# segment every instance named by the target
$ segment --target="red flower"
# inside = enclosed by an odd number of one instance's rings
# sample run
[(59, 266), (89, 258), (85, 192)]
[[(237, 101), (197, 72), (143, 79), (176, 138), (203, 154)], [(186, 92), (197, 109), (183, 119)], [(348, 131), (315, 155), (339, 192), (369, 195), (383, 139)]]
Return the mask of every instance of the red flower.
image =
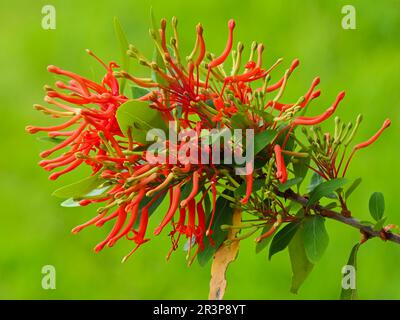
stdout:
[[(49, 160), (42, 160), (39, 164), (47, 170), (52, 170), (59, 167), (68, 166), (63, 169), (50, 175), (50, 179), (55, 179), (77, 167), (84, 162), (92, 166), (95, 172), (101, 168), (101, 162), (89, 160), (88, 156), (94, 152), (99, 156), (105, 156), (106, 152), (100, 148), (101, 143), (109, 143), (114, 149), (118, 156), (123, 156), (121, 148), (114, 137), (121, 134), (115, 115), (117, 108), (128, 99), (120, 94), (118, 82), (113, 73), (113, 69), (119, 66), (112, 61), (108, 67), (96, 57), (107, 70), (101, 84), (97, 83), (68, 71), (63, 70), (54, 66), (49, 66), (48, 70), (53, 73), (66, 76), (71, 79), (68, 83), (57, 81), (56, 86), (60, 89), (67, 90), (69, 94), (63, 93), (49, 87), (46, 88), (47, 94), (44, 100), (59, 109), (50, 109), (36, 104), (37, 109), (56, 118), (69, 118), (69, 120), (57, 126), (45, 127), (27, 126), (26, 130), (30, 133), (35, 133), (41, 131), (47, 132), (49, 137), (64, 137), (63, 141), (54, 147), (41, 153), (41, 158), (46, 158), (61, 149), (68, 147), (71, 148), (61, 155)], [(71, 131), (62, 131), (69, 128)]]

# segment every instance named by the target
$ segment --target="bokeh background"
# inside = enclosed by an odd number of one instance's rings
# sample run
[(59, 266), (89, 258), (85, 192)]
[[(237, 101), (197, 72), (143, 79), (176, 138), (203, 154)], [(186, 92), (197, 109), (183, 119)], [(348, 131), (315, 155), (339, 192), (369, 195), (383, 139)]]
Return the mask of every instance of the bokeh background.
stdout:
[[(363, 182), (350, 200), (350, 207), (356, 216), (364, 220), (368, 219), (368, 198), (373, 191), (385, 193), (388, 221), (400, 224), (399, 180), (400, 102), (400, 2), (396, 0), (374, 1), (357, 0), (343, 1), (261, 1), (204, 0), (200, 1), (96, 0), (13, 0), (0, 3), (0, 102), (0, 213), (0, 299), (205, 299), (208, 293), (210, 265), (187, 267), (184, 253), (180, 248), (167, 263), (165, 257), (170, 245), (166, 233), (154, 239), (137, 252), (127, 263), (121, 265), (120, 260), (133, 247), (128, 241), (121, 241), (114, 248), (95, 254), (92, 249), (107, 233), (107, 228), (100, 229), (90, 228), (78, 235), (71, 235), (70, 229), (94, 215), (93, 208), (61, 208), (59, 199), (49, 196), (57, 187), (79, 179), (85, 172), (77, 172), (53, 182), (47, 180), (47, 174), (37, 166), (39, 152), (48, 146), (24, 132), (26, 124), (47, 124), (51, 121), (31, 108), (32, 104), (42, 102), (44, 84), (54, 84), (55, 78), (45, 70), (50, 63), (99, 80), (102, 74), (101, 66), (85, 53), (84, 49), (89, 48), (105, 60), (120, 60), (120, 53), (112, 22), (114, 15), (121, 20), (129, 40), (149, 56), (153, 50), (148, 34), (150, 6), (154, 8), (157, 18), (178, 16), (182, 47), (188, 53), (194, 42), (195, 24), (203, 22), (208, 48), (217, 53), (224, 49), (226, 38), (226, 23), (229, 18), (236, 18), (237, 25), (235, 37), (249, 46), (252, 40), (264, 42), (266, 49), (264, 56), (268, 64), (283, 56), (286, 61), (274, 75), (280, 76), (293, 58), (298, 57), (302, 64), (290, 80), (286, 97), (295, 99), (306, 91), (314, 76), (320, 75), (322, 95), (313, 106), (317, 112), (326, 108), (340, 90), (346, 90), (348, 96), (336, 112), (346, 121), (353, 120), (359, 112), (365, 116), (358, 138), (363, 141), (379, 128), (385, 118), (390, 117), (393, 122), (391, 127), (375, 145), (357, 155), (349, 172), (349, 178), (363, 177)], [(252, 239), (242, 242), (239, 256), (228, 272), (227, 299), (338, 299), (340, 291), (341, 269), (346, 262), (351, 248), (359, 238), (358, 231), (329, 220), (327, 226), (330, 236), (329, 248), (297, 295), (289, 294), (291, 271), (287, 252), (278, 253), (269, 263), (266, 251), (256, 256)], [(372, 239), (359, 250), (358, 295), (365, 299), (400, 299), (400, 246)], [(54, 5), (57, 13), (57, 30), (42, 30), (41, 25), (41, 8), (47, 4)], [(345, 30), (341, 28), (342, 8), (346, 3), (356, 7), (357, 30)], [(41, 269), (45, 265), (54, 265), (57, 272), (57, 290), (43, 290)], [(134, 64), (132, 72), (141, 72)]]

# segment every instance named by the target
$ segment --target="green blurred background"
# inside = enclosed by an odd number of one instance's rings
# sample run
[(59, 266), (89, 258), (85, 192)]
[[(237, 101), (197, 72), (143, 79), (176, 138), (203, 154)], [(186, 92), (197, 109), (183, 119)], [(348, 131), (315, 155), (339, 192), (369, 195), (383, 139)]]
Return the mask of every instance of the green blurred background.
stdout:
[[(232, 17), (237, 23), (235, 38), (249, 45), (253, 39), (265, 43), (265, 62), (270, 65), (279, 57), (285, 57), (285, 64), (274, 74), (276, 79), (293, 58), (298, 57), (302, 64), (290, 80), (286, 97), (295, 99), (307, 90), (314, 76), (320, 75), (322, 95), (313, 106), (315, 112), (325, 109), (340, 90), (346, 90), (348, 96), (336, 112), (346, 121), (353, 120), (359, 112), (366, 116), (357, 139), (366, 139), (379, 128), (385, 118), (390, 117), (393, 122), (391, 127), (375, 145), (357, 155), (349, 172), (349, 178), (363, 177), (363, 182), (350, 201), (352, 212), (361, 219), (368, 219), (368, 198), (373, 191), (385, 193), (388, 221), (400, 224), (400, 206), (397, 186), (399, 178), (400, 104), (399, 76), (400, 66), (400, 1), (288, 1), (225, 1), (205, 0), (200, 1), (72, 0), (29, 0), (1, 1), (0, 7), (1, 115), (0, 201), (1, 205), (0, 236), (0, 298), (71, 299), (207, 299), (210, 267), (186, 266), (184, 253), (180, 248), (167, 263), (164, 258), (171, 244), (165, 234), (153, 239), (123, 265), (120, 260), (133, 246), (127, 241), (121, 241), (114, 248), (95, 254), (91, 248), (106, 236), (107, 228), (90, 228), (78, 235), (72, 236), (69, 230), (94, 215), (94, 208), (61, 208), (59, 199), (49, 196), (55, 188), (78, 179), (83, 173), (79, 172), (52, 182), (47, 179), (48, 174), (37, 166), (38, 152), (48, 146), (23, 131), (26, 124), (49, 124), (51, 120), (33, 110), (31, 105), (42, 101), (44, 84), (54, 84), (55, 78), (45, 70), (50, 63), (99, 80), (104, 70), (83, 51), (88, 47), (105, 60), (120, 60), (120, 51), (114, 34), (112, 20), (114, 16), (119, 17), (130, 41), (148, 55), (152, 53), (152, 43), (148, 36), (150, 6), (154, 8), (157, 18), (178, 16), (182, 47), (188, 53), (194, 42), (196, 24), (202, 21), (208, 48), (217, 53), (224, 48), (227, 34), (226, 21)], [(339, 297), (342, 266), (346, 263), (351, 248), (359, 238), (358, 231), (329, 220), (327, 226), (330, 233), (330, 245), (325, 255), (296, 296), (289, 293), (291, 271), (287, 252), (277, 254), (271, 262), (267, 261), (266, 251), (256, 256), (252, 239), (242, 242), (239, 256), (228, 272), (227, 299), (335, 299)], [(400, 246), (371, 239), (359, 252), (358, 290), (361, 299), (400, 299)], [(42, 30), (41, 25), (41, 7), (47, 4), (54, 5), (57, 11), (57, 30)], [(56, 266), (57, 290), (42, 290), (41, 285), (41, 268), (48, 264)], [(344, 30), (341, 26), (341, 9), (347, 3), (356, 7), (357, 30)]]

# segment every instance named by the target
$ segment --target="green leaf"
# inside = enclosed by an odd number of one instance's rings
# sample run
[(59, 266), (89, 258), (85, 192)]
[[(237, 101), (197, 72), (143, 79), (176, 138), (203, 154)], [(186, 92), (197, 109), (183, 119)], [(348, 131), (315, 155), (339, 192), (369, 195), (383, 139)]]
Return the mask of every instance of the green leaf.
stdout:
[(375, 225), (376, 224), (370, 221), (361, 220), (360, 222), (363, 226), (372, 227), (372, 229)]
[[(253, 185), (252, 192), (254, 193), (261, 189), (264, 185), (265, 187), (265, 180), (263, 179), (257, 179), (253, 181)], [(240, 185), (234, 192), (235, 197), (241, 197), (245, 195), (247, 186), (244, 182), (243, 184)]]
[(149, 103), (136, 100), (129, 100), (120, 106), (117, 111), (116, 116), (119, 125), (121, 129), (124, 133), (128, 132), (129, 127), (134, 140), (143, 144), (148, 144), (152, 142), (146, 141), (146, 136), (148, 131), (152, 129), (160, 129), (166, 132), (167, 128), (161, 116), (161, 114), (158, 110), (150, 108)]
[[(340, 297), (341, 300), (353, 300), (357, 299), (357, 288), (353, 289), (349, 288), (350, 289), (344, 289), (342, 286), (342, 289)], [(357, 255), (360, 245), (359, 243), (352, 248), (349, 259), (348, 260), (347, 265), (350, 265), (354, 267), (355, 271), (357, 270)]]
[(326, 181), (322, 183), (315, 187), (315, 188), (310, 194), (309, 199), (307, 203), (307, 207), (308, 206), (312, 205), (319, 201), (322, 197), (326, 197), (330, 196), (333, 192), (342, 187), (348, 182), (345, 178), (339, 178), (332, 180)]
[(291, 222), (284, 227), (277, 233), (276, 234), (272, 240), (269, 250), (269, 261), (274, 254), (283, 250), (287, 247), (295, 234), (301, 223), (297, 222)]
[[(143, 207), (144, 207), (153, 199), (159, 194), (157, 192), (156, 194), (150, 197), (144, 197), (139, 206), (139, 211), (134, 226), (135, 229), (139, 227)], [(160, 193), (163, 193), (149, 206), (148, 211), (148, 217), (150, 217), (155, 211), (157, 209), (164, 199), (167, 193), (163, 191), (165, 190), (161, 190)]]
[(318, 173), (314, 172), (313, 172), (310, 183), (307, 187), (307, 192), (311, 192), (319, 185), (324, 182), (324, 180)]
[(56, 144), (58, 144), (64, 141), (65, 139), (57, 137), (51, 137), (45, 136), (43, 137), (38, 137), (37, 140), (41, 141), (50, 142)]
[(205, 215), (208, 216), (211, 212), (211, 202), (209, 193), (206, 191), (202, 191), (205, 192), (206, 192), (206, 194), (204, 198), (204, 204), (203, 209), (204, 207)]
[[(153, 57), (153, 61), (155, 61), (157, 65), (161, 70), (165, 71), (165, 64), (162, 56), (157, 48), (154, 48)], [(168, 84), (167, 82), (163, 77), (159, 75), (159, 73), (152, 69), (151, 73), (151, 77), (153, 81), (159, 84), (166, 86), (168, 86)]]
[[(308, 166), (310, 162), (310, 157), (306, 157), (304, 158), (297, 158), (296, 161), (292, 161), (293, 168), (295, 176), (295, 177), (302, 178), (302, 179), (297, 185), (298, 189), (306, 176), (309, 169)], [(305, 151), (300, 151), (303, 152)]]
[(134, 99), (138, 99), (146, 95), (150, 92), (151, 92), (150, 90), (137, 86), (133, 86), (135, 85), (131, 86), (131, 91), (133, 100)]
[(314, 264), (320, 260), (328, 245), (329, 241), (329, 237), (326, 231), (325, 227), (324, 218), (318, 215), (314, 215), (304, 219), (304, 237), (303, 235), (305, 251), (309, 261)]
[[(153, 8), (154, 7), (150, 7), (150, 17), (151, 29), (155, 31), (159, 30), (158, 29), (156, 20)], [(156, 38), (159, 39), (160, 37), (158, 32), (156, 32)]]
[(387, 219), (388, 218), (384, 217), (383, 218), (376, 222), (376, 224), (374, 224), (373, 228), (375, 231), (379, 231), (383, 228), (385, 223)]
[(346, 190), (345, 195), (346, 200), (354, 191), (360, 184), (362, 182), (362, 178), (358, 178), (354, 180), (350, 186), (350, 187)]
[[(221, 225), (231, 225), (232, 223), (233, 209), (229, 206), (230, 202), (226, 199), (222, 197), (217, 198), (215, 214), (211, 229), (211, 236), (214, 246), (212, 246), (210, 242), (208, 237), (204, 237), (204, 250), (198, 253), (197, 258), (200, 265), (203, 266), (211, 259), (214, 253), (220, 246), (225, 240), (227, 236), (227, 232), (221, 229)], [(211, 213), (207, 220), (206, 227), (208, 227), (211, 217)], [(230, 195), (230, 193), (227, 194)]]
[(314, 264), (309, 261), (306, 254), (304, 244), (304, 228), (300, 227), (293, 238), (290, 242), (288, 247), (291, 264), (292, 270), (292, 282), (290, 291), (295, 294), (297, 294), (300, 287), (313, 269)]
[(256, 155), (261, 151), (269, 144), (273, 141), (276, 136), (276, 131), (272, 130), (266, 130), (264, 131), (259, 133), (254, 136), (254, 155)]
[(110, 186), (104, 186), (106, 187), (97, 188), (92, 190), (79, 198), (69, 198), (61, 203), (62, 208), (63, 207), (79, 207), (80, 205), (80, 200), (85, 199), (99, 199), (105, 196), (108, 189), (110, 189)]
[[(256, 254), (260, 252), (266, 248), (272, 239), (272, 235), (263, 239), (259, 242), (257, 242), (255, 250), (256, 252)], [(261, 235), (267, 232), (273, 225), (273, 223), (267, 223), (269, 224), (265, 225), (261, 232)]]
[(240, 129), (238, 128), (244, 129), (248, 128), (248, 126), (249, 120), (247, 115), (243, 112), (241, 112), (239, 111), (230, 118), (230, 121), (233, 129)]
[(290, 179), (288, 180), (283, 184), (278, 185), (278, 190), (282, 192), (283, 192), (295, 185), (297, 185), (304, 179), (300, 177), (295, 177), (297, 178)]
[[(121, 66), (124, 71), (129, 72), (129, 61), (130, 61), (128, 57), (127, 52), (129, 45), (128, 41), (118, 18), (114, 16), (114, 27), (117, 38), (119, 42), (121, 53), (121, 59), (122, 63)], [(123, 94), (126, 83), (126, 79), (123, 78), (120, 83), (120, 90)]]
[(52, 195), (61, 198), (72, 198), (76, 199), (83, 198), (87, 194), (93, 190), (98, 188), (101, 183), (104, 182), (98, 175), (94, 175), (79, 181), (66, 186), (60, 188), (54, 191)]
[(68, 198), (68, 199), (62, 202), (61, 205), (63, 207), (78, 207), (80, 206), (79, 201), (77, 201), (72, 198)]
[(110, 186), (105, 186), (103, 187), (94, 189), (89, 192), (83, 196), (83, 198), (88, 199), (93, 199), (101, 197), (105, 195), (107, 190), (110, 189)]
[(385, 209), (384, 195), (380, 192), (374, 192), (371, 196), (369, 200), (369, 209), (371, 216), (376, 220), (374, 221), (379, 221), (383, 216)]

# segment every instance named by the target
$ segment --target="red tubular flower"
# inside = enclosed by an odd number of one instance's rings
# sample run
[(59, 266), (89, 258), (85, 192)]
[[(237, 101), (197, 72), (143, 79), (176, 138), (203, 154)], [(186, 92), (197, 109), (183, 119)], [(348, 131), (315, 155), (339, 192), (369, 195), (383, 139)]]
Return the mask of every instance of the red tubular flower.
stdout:
[(162, 230), (172, 219), (177, 209), (178, 209), (180, 197), (180, 187), (178, 186), (176, 186), (171, 189), (172, 197), (168, 211), (164, 217), (164, 218), (160, 225), (155, 229), (154, 234), (155, 235), (156, 235), (160, 234)]
[[(40, 162), (40, 165), (49, 170), (68, 165), (65, 169), (50, 175), (50, 179), (56, 179), (61, 175), (66, 173), (77, 167), (84, 162), (92, 165), (97, 171), (99, 168), (99, 163), (95, 163), (81, 159), (76, 159), (73, 154), (79, 152), (86, 156), (95, 149), (99, 155), (103, 153), (100, 149), (101, 140), (97, 132), (102, 131), (107, 139), (116, 150), (117, 153), (122, 156), (121, 149), (114, 139), (114, 135), (122, 135), (115, 117), (115, 113), (119, 105), (128, 99), (119, 94), (119, 87), (118, 82), (113, 74), (113, 69), (118, 67), (115, 63), (111, 62), (108, 67), (90, 51), (87, 51), (93, 56), (106, 68), (107, 72), (100, 84), (54, 66), (49, 66), (48, 70), (53, 73), (69, 77), (71, 80), (68, 86), (60, 81), (56, 82), (57, 87), (71, 91), (71, 95), (60, 93), (53, 89), (47, 88), (47, 96), (45, 100), (49, 103), (68, 112), (71, 118), (63, 124), (57, 126), (45, 127), (39, 127), (29, 126), (25, 129), (30, 133), (35, 133), (41, 131), (48, 132), (48, 136), (66, 136), (66, 139), (54, 147), (41, 153), (41, 157), (45, 158), (57, 151), (69, 146), (71, 149), (63, 155), (51, 160)], [(60, 112), (39, 106), (40, 109), (57, 116)], [(72, 131), (62, 132), (63, 129), (69, 128), (78, 123), (78, 128)], [(77, 107), (71, 107), (53, 99), (56, 98), (75, 105)], [(99, 106), (96, 108), (92, 107), (93, 104)]]
[(354, 149), (356, 150), (364, 148), (370, 145), (377, 140), (384, 130), (389, 127), (391, 123), (390, 119), (386, 119), (383, 124), (381, 128), (369, 139), (366, 141), (355, 146)]
[[(272, 85), (268, 86), (266, 90), (267, 92), (271, 92), (276, 90), (280, 88), (284, 82), (284, 77), (282, 77), (278, 82)], [(291, 74), (299, 65), (299, 61), (298, 59), (294, 59), (289, 69), (289, 74)]]
[(117, 234), (123, 226), (124, 223), (126, 219), (127, 214), (123, 205), (122, 207), (118, 208), (116, 212), (118, 218), (113, 228), (107, 238), (97, 245), (94, 250), (97, 252), (101, 251), (106, 244), (115, 236), (117, 235)]
[(199, 245), (199, 250), (201, 251), (204, 249), (203, 236), (205, 232), (206, 226), (205, 218), (205, 214), (203, 206), (201, 201), (197, 203), (197, 209), (198, 223), (198, 227), (196, 231), (196, 236), (197, 242)]
[(186, 199), (182, 200), (180, 204), (181, 206), (182, 207), (186, 207), (189, 201), (193, 200), (196, 195), (197, 195), (199, 188), (199, 174), (196, 170), (193, 174), (192, 183), (193, 183), (193, 187), (189, 195)]
[(224, 50), (221, 55), (213, 60), (208, 64), (208, 68), (210, 69), (218, 66), (224, 62), (227, 58), (232, 48), (233, 40), (233, 31), (235, 27), (235, 21), (231, 19), (228, 23), (229, 33), (228, 38), (225, 49)]
[[(282, 152), (296, 125), (312, 125), (320, 123), (331, 116), (344, 96), (344, 92), (340, 93), (333, 104), (321, 115), (314, 117), (296, 116), (296, 112), (321, 94), (315, 89), (321, 80), (316, 78), (297, 104), (280, 102), (289, 78), (299, 64), (299, 60), (295, 58), (283, 77), (268, 86), (271, 72), (283, 61), (279, 59), (271, 66), (263, 68), (263, 44), (253, 45), (248, 62), (242, 63), (243, 46), (238, 43), (238, 49), (234, 55), (231, 73), (223, 69), (223, 65), (232, 52), (235, 23), (232, 19), (228, 23), (228, 35), (225, 47), (220, 55), (210, 58), (210, 63), (204, 63), (206, 48), (201, 24), (196, 25), (196, 44), (186, 63), (180, 58), (176, 25), (174, 21), (174, 36), (171, 40), (172, 51), (168, 47), (166, 22), (164, 18), (158, 31), (152, 34), (161, 62), (148, 60), (131, 45), (128, 53), (142, 65), (151, 68), (152, 78), (140, 78), (125, 71), (116, 72), (117, 64), (112, 62), (107, 65), (90, 51), (87, 52), (101, 63), (107, 71), (99, 83), (54, 66), (49, 66), (49, 72), (68, 78), (67, 82), (57, 81), (54, 88), (46, 87), (46, 100), (54, 109), (35, 104), (36, 109), (55, 118), (60, 118), (64, 123), (47, 127), (29, 126), (25, 129), (30, 133), (44, 132), (50, 137), (57, 137), (58, 145), (41, 153), (41, 157), (46, 158), (59, 152), (50, 159), (43, 159), (38, 163), (47, 171), (59, 169), (50, 175), (50, 179), (54, 179), (84, 164), (92, 168), (91, 176), (98, 178), (98, 184), (91, 193), (72, 199), (84, 207), (93, 203), (103, 203), (95, 217), (73, 229), (74, 234), (91, 225), (100, 227), (107, 223), (113, 223), (111, 231), (94, 249), (97, 253), (107, 246), (111, 247), (124, 237), (136, 243), (133, 250), (124, 257), (123, 262), (144, 243), (150, 216), (157, 204), (156, 200), (168, 193), (170, 197), (169, 207), (153, 234), (158, 236), (167, 225), (171, 226), (172, 251), (177, 249), (180, 237), (189, 238), (190, 247), (197, 243), (196, 254), (204, 249), (204, 236), (208, 237), (210, 244), (214, 245), (212, 231), (219, 197), (223, 197), (232, 201), (237, 208), (243, 205), (246, 210), (258, 210), (256, 202), (249, 203), (253, 192), (253, 178), (261, 176), (262, 170), (253, 173), (252, 163), (246, 165), (246, 173), (243, 179), (246, 184), (246, 192), (241, 200), (222, 194), (217, 182), (222, 181), (228, 190), (235, 188), (237, 177), (231, 177), (236, 166), (227, 163), (204, 165), (197, 162), (199, 154), (213, 160), (213, 146), (197, 144), (187, 163), (183, 163), (177, 155), (185, 146), (183, 142), (165, 140), (164, 147), (177, 150), (176, 156), (171, 152), (166, 163), (151, 164), (144, 143), (136, 140), (132, 130), (127, 133), (121, 131), (116, 118), (117, 109), (129, 99), (120, 92), (119, 78), (128, 79), (145, 91), (138, 100), (147, 102), (150, 108), (160, 113), (160, 118), (177, 122), (178, 129), (193, 129), (200, 137), (203, 129), (226, 128), (233, 130), (239, 128), (250, 128), (261, 134), (264, 130), (275, 131), (277, 137), (256, 156), (261, 160), (269, 159), (273, 147), (276, 167), (276, 177), (281, 184), (287, 181), (288, 173)], [(329, 158), (329, 174), (322, 168), (325, 163), (316, 163), (317, 169), (311, 168), (325, 177), (337, 176), (339, 171), (335, 166), (336, 154)], [(379, 131), (369, 140), (356, 146), (352, 153), (373, 143), (389, 124), (388, 119)], [(187, 198), (181, 199), (181, 188), (187, 183), (192, 183), (192, 188)], [(232, 139), (235, 156), (242, 154), (245, 143), (236, 148), (236, 139)], [(210, 212), (205, 212), (205, 200), (210, 192), (212, 196)], [(279, 217), (270, 216), (277, 219), (272, 231), (259, 237), (260, 239), (274, 232), (282, 222)], [(286, 135), (283, 143), (275, 144), (281, 134)], [(270, 101), (267, 92), (279, 91)], [(325, 134), (325, 145), (333, 140)], [(180, 217), (176, 222), (177, 211)], [(335, 149), (327, 147), (328, 152)], [(201, 199), (195, 200), (200, 193)], [(206, 226), (206, 214), (209, 218)]]
[(246, 182), (246, 192), (245, 196), (241, 201), (242, 204), (246, 204), (250, 198), (252, 193), (253, 183), (253, 167), (252, 163), (248, 163), (246, 166), (246, 174), (245, 178)]
[(294, 120), (293, 125), (313, 125), (318, 124), (324, 121), (330, 117), (335, 111), (338, 105), (345, 95), (345, 92), (340, 92), (332, 106), (327, 109), (324, 113), (318, 116), (314, 117), (298, 117)]
[(354, 147), (352, 152), (348, 159), (344, 169), (343, 172), (342, 176), (344, 177), (347, 171), (349, 165), (354, 155), (357, 150), (362, 149), (370, 145), (376, 141), (383, 132), (385, 129), (389, 127), (391, 123), (390, 119), (386, 119), (383, 124), (381, 128), (369, 139), (366, 141), (359, 144)]
[(276, 176), (279, 180), (281, 183), (285, 183), (287, 180), (287, 172), (284, 160), (284, 158), (282, 155), (282, 151), (280, 145), (276, 144), (274, 147), (275, 157), (276, 161), (276, 165), (277, 169)]

